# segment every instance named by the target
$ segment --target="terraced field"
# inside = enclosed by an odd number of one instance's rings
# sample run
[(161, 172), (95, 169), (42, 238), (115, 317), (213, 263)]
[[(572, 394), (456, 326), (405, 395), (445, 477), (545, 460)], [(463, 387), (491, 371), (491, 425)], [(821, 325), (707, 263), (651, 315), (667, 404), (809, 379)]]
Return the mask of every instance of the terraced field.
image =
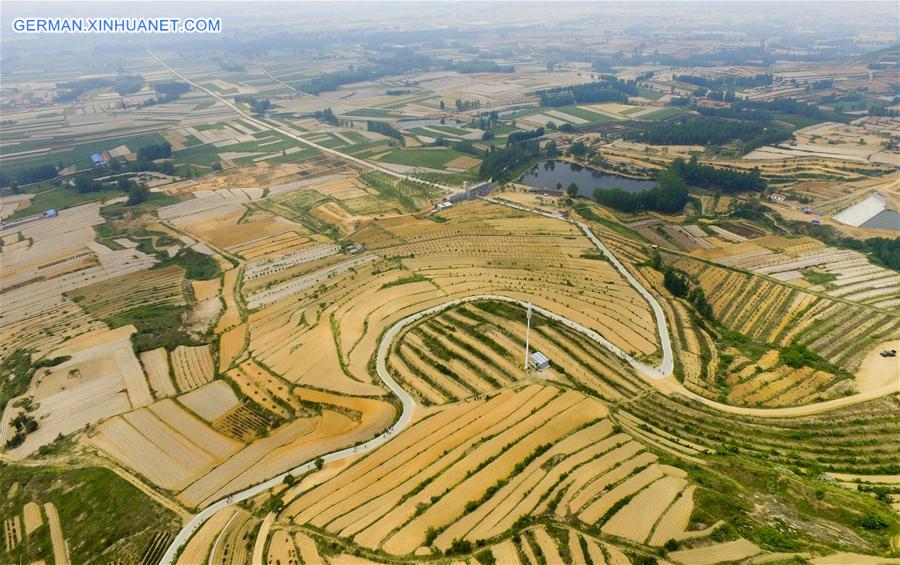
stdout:
[[(523, 367), (525, 340), (525, 310), (517, 305), (497, 302), (474, 302), (453, 308), (426, 320), (405, 332), (398, 341), (390, 365), (400, 381), (407, 384), (425, 405), (446, 403), (487, 393), (512, 385), (529, 377)], [(574, 331), (535, 314), (532, 319), (531, 351), (542, 351), (552, 359), (552, 369), (539, 377), (569, 384), (609, 401), (624, 400), (637, 394), (647, 385), (634, 376), (628, 365), (595, 343)]]
[[(690, 258), (672, 258), (672, 265), (688, 273), (697, 279), (713, 309), (716, 318), (727, 328), (776, 347), (783, 347), (795, 342), (804, 345), (833, 365), (851, 373), (855, 371), (869, 352), (880, 343), (900, 337), (900, 318), (889, 310), (844, 301), (743, 272), (724, 268)], [(817, 397), (834, 397), (827, 390), (834, 380), (823, 377), (820, 383), (799, 394), (798, 399)]]
[(120, 276), (67, 293), (66, 295), (91, 314), (101, 319), (107, 319), (121, 312), (139, 307), (168, 306), (179, 306), (185, 304), (184, 289), (184, 270), (176, 265), (170, 267)]
[(651, 392), (622, 409), (636, 428), (656, 441), (664, 441), (677, 452), (694, 455), (697, 448), (712, 452), (726, 453), (735, 452), (780, 465), (810, 469), (821, 469), (832, 472), (891, 476), (898, 473), (900, 462), (895, 446), (900, 439), (900, 424), (895, 417), (900, 407), (900, 397), (894, 395), (817, 415), (792, 418), (758, 418), (723, 414), (702, 404)]
[[(655, 523), (667, 513), (673, 514), (663, 522), (666, 535), (688, 537), (684, 515), (693, 505), (684, 470), (664, 464), (626, 434), (617, 433), (602, 404), (579, 393), (541, 385), (521, 385), (434, 412), (398, 436), (396, 440), (331, 478), (287, 501), (279, 519), (315, 527), (371, 549), (395, 555), (447, 550), (462, 540), (481, 546), (485, 540), (499, 539), (534, 516), (548, 514), (560, 520), (571, 519), (609, 534), (645, 543), (652, 537)], [(537, 542), (545, 553), (557, 551), (554, 543), (537, 529)], [(644, 500), (654, 501), (651, 509)]]

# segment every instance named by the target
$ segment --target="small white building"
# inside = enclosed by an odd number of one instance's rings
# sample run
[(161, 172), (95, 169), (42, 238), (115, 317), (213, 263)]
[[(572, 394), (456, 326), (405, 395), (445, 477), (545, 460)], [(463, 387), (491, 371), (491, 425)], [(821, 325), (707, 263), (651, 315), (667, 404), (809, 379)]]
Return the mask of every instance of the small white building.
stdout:
[(549, 368), (550, 359), (542, 353), (538, 351), (532, 353), (529, 360), (531, 367), (539, 371), (543, 371)]

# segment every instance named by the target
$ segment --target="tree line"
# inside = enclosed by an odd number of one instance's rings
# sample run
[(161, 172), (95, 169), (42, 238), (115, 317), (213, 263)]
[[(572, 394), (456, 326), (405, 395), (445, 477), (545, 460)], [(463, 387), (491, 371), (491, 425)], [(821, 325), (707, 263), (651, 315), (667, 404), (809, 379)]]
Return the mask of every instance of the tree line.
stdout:
[(528, 131), (513, 132), (508, 137), (506, 147), (500, 148), (491, 145), (479, 168), (479, 178), (486, 180), (491, 179), (500, 182), (507, 182), (515, 178), (536, 161), (542, 158), (554, 157), (558, 154), (555, 142), (548, 143), (542, 151), (538, 139), (545, 134), (543, 127)]
[(124, 95), (137, 92), (143, 87), (145, 80), (143, 76), (137, 75), (121, 75), (114, 78), (100, 78), (80, 79), (63, 83), (57, 83), (56, 86), (59, 90), (55, 98), (56, 102), (68, 102), (76, 99), (86, 92), (100, 88), (112, 87), (119, 95)]
[(763, 86), (770, 86), (773, 82), (773, 74), (761, 73), (751, 77), (733, 76), (721, 76), (714, 78), (709, 78), (701, 76), (689, 75), (676, 75), (672, 78), (676, 81), (711, 90), (730, 90), (751, 88)]
[(189, 84), (178, 81), (166, 81), (153, 84), (157, 95), (156, 97), (142, 102), (138, 107), (143, 107), (166, 103), (174, 101), (180, 98), (180, 96), (190, 91), (191, 87)]
[(271, 101), (268, 99), (258, 99), (255, 97), (247, 95), (239, 95), (234, 98), (235, 102), (248, 104), (251, 108), (251, 112), (256, 115), (260, 115), (266, 112), (272, 105)]
[(703, 317), (714, 322), (714, 313), (711, 306), (707, 300), (703, 291), (699, 285), (693, 285), (685, 273), (671, 267), (664, 266), (658, 253), (656, 253), (653, 258), (652, 263), (655, 268), (663, 272), (664, 276), (664, 286), (673, 296), (684, 299), (691, 303)]
[(610, 102), (628, 103), (628, 96), (638, 96), (638, 90), (635, 81), (622, 81), (611, 75), (603, 75), (601, 80), (589, 83), (557, 87), (538, 91), (543, 106), (557, 107), (574, 104)]
[(333, 112), (332, 108), (326, 107), (325, 109), (315, 112), (314, 114), (316, 118), (326, 123), (337, 126), (340, 125), (340, 121)]
[(798, 101), (790, 98), (779, 98), (774, 100), (764, 101), (748, 100), (739, 98), (732, 101), (730, 109), (717, 109), (697, 107), (696, 110), (706, 115), (764, 122), (772, 120), (774, 114), (793, 114), (824, 121), (833, 121), (844, 122), (849, 121), (850, 117), (836, 112), (823, 110), (816, 104)]
[(338, 89), (341, 85), (378, 79), (386, 75), (386, 69), (372, 68), (355, 69), (351, 67), (350, 69), (338, 71), (315, 77), (299, 85), (300, 90), (309, 94), (317, 95), (325, 91), (333, 91)]
[(379, 133), (399, 140), (401, 144), (404, 144), (402, 133), (397, 129), (390, 125), (389, 123), (381, 121), (369, 120), (367, 123), (367, 130), (373, 132)]
[(767, 182), (761, 175), (759, 169), (755, 167), (747, 172), (738, 171), (706, 165), (699, 163), (697, 157), (693, 156), (688, 162), (679, 157), (672, 162), (670, 169), (675, 172), (690, 185), (698, 187), (719, 190), (726, 192), (738, 192), (761, 191), (767, 187)]
[(685, 180), (675, 171), (670, 168), (659, 175), (656, 187), (640, 192), (634, 193), (618, 188), (606, 189), (598, 187), (594, 189), (593, 196), (596, 202), (627, 213), (635, 213), (649, 210), (667, 213), (675, 213), (681, 210), (687, 202), (689, 194)]
[(784, 127), (778, 127), (755, 121), (729, 120), (711, 117), (701, 117), (684, 119), (677, 122), (653, 124), (626, 134), (624, 138), (654, 145), (724, 145), (740, 139), (740, 150), (743, 155), (760, 146), (782, 142), (792, 138), (792, 130)]
[(462, 74), (483, 73), (510, 73), (514, 72), (514, 67), (510, 65), (506, 65), (502, 66), (492, 61), (474, 60), (476, 61), (462, 61), (446, 64), (444, 69), (458, 72)]

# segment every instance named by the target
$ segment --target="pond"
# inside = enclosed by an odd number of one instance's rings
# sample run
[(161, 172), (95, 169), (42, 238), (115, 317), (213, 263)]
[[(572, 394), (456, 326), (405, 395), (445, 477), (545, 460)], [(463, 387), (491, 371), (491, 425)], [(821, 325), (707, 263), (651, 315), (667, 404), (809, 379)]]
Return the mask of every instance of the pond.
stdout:
[(573, 182), (579, 187), (579, 196), (592, 198), (594, 189), (598, 187), (606, 189), (618, 188), (631, 193), (639, 193), (656, 187), (656, 182), (649, 180), (636, 180), (606, 173), (576, 164), (557, 160), (549, 160), (537, 164), (523, 175), (519, 182), (528, 186), (550, 190), (557, 190), (558, 183), (562, 185), (563, 189)]
[(900, 213), (893, 210), (886, 209), (876, 215), (861, 225), (861, 227), (875, 229), (882, 229), (900, 232)]

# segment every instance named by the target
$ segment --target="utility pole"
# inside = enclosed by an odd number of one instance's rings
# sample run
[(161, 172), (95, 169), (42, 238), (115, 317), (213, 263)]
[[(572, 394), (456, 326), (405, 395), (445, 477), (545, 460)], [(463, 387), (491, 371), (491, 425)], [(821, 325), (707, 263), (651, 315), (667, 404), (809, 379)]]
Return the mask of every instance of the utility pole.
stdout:
[(529, 302), (527, 309), (527, 324), (525, 346), (524, 371), (527, 371), (528, 369), (529, 347), (530, 329), (530, 324), (532, 311), (532, 307)]

